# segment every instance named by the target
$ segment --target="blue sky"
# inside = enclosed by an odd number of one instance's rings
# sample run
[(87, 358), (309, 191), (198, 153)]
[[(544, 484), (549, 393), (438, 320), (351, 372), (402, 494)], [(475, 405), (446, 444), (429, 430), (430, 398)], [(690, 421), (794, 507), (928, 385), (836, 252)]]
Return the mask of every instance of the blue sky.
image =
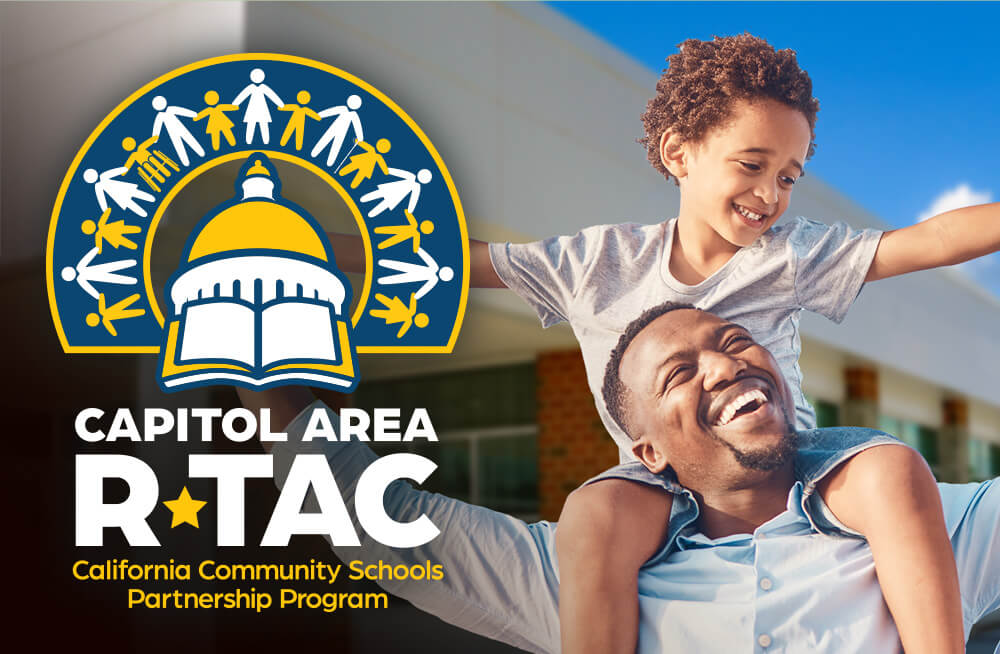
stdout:
[[(690, 3), (590, 2), (550, 4), (558, 10), (656, 72), (663, 70), (664, 60), (684, 38), (708, 38), (746, 31), (765, 38), (776, 47), (796, 49), (800, 64), (810, 73), (821, 108), (817, 124), (817, 152), (807, 168), (894, 227), (906, 226), (935, 209), (952, 208), (955, 203), (1000, 201), (1000, 46), (996, 45), (996, 28), (1000, 23), (1000, 3)], [(1000, 254), (964, 266), (960, 269), (1000, 297)]]

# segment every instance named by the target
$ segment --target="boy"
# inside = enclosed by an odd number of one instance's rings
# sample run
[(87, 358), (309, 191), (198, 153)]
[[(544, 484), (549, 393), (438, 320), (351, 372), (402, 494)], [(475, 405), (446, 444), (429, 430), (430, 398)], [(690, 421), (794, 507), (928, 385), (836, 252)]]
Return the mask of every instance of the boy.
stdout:
[[(600, 392), (606, 363), (622, 329), (644, 309), (668, 300), (692, 304), (742, 324), (774, 355), (794, 392), (797, 429), (814, 428), (815, 418), (800, 389), (798, 315), (803, 307), (840, 322), (865, 282), (971, 259), (1000, 248), (1000, 211), (993, 205), (949, 212), (909, 228), (883, 233), (800, 219), (771, 230), (788, 205), (792, 188), (814, 148), (813, 131), (818, 103), (812, 96), (811, 82), (789, 49), (777, 52), (763, 40), (743, 34), (706, 42), (688, 39), (672, 57), (643, 118), (649, 159), (655, 168), (681, 187), (679, 217), (657, 225), (616, 225), (588, 228), (577, 234), (524, 245), (472, 243), (472, 286), (512, 288), (535, 308), (545, 326), (567, 319), (581, 344), (590, 383), (603, 422), (624, 453), (630, 451), (632, 441), (609, 415)], [(885, 597), (907, 652), (963, 652), (964, 640), (957, 581), (939, 502), (925, 502), (934, 481), (925, 463), (878, 446), (847, 462), (820, 491), (836, 517), (869, 540)], [(638, 568), (658, 549), (669, 518), (669, 498), (622, 480), (606, 480), (580, 489), (568, 498), (557, 532), (561, 585), (560, 610), (563, 652), (635, 651), (638, 617), (635, 587)], [(881, 465), (907, 466), (911, 485), (868, 495)], [(750, 400), (722, 414), (720, 421), (738, 420), (755, 409)], [(655, 528), (625, 537), (622, 525), (635, 524), (637, 516)]]

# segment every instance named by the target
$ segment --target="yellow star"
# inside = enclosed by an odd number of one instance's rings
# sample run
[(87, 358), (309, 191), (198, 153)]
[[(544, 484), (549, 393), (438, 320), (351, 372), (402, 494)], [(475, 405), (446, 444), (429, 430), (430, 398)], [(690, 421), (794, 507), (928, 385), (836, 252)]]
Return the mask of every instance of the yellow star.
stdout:
[(162, 502), (173, 514), (171, 528), (183, 523), (188, 523), (197, 528), (199, 527), (197, 516), (198, 512), (207, 502), (192, 499), (185, 485), (176, 500)]

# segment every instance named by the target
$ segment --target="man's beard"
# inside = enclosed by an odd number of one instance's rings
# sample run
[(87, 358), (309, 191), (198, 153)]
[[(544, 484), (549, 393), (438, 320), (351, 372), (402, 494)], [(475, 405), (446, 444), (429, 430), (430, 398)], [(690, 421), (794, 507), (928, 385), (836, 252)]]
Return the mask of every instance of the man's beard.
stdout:
[(788, 423), (780, 441), (772, 446), (758, 448), (747, 450), (740, 450), (731, 443), (712, 434), (717, 441), (722, 443), (733, 453), (736, 460), (742, 467), (751, 470), (769, 472), (780, 468), (789, 461), (793, 459), (797, 452), (798, 441), (797, 433), (792, 425)]
[(764, 471), (772, 471), (781, 467), (795, 456), (797, 449), (797, 434), (793, 431), (786, 431), (781, 440), (773, 446), (742, 451), (727, 443), (738, 463), (743, 467), (751, 470)]

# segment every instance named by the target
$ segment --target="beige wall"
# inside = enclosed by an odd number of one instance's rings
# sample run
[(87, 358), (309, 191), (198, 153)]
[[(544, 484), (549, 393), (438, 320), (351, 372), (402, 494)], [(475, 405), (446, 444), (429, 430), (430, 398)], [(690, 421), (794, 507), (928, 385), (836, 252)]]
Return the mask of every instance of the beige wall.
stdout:
[[(636, 138), (641, 135), (639, 117), (657, 76), (544, 5), (524, 3), (354, 3), (0, 4), (0, 129), (2, 185), (0, 263), (40, 257), (55, 192), (69, 163), (93, 127), (127, 94), (158, 75), (190, 61), (235, 51), (276, 51), (316, 58), (351, 71), (389, 94), (417, 121), (439, 149), (458, 186), (474, 238), (521, 240), (572, 232), (585, 225), (632, 220), (653, 223), (676, 212), (678, 192), (649, 166)], [(946, 392), (972, 398), (973, 433), (1000, 439), (1000, 342), (993, 327), (1000, 323), (1000, 303), (947, 272), (936, 271), (869, 285), (842, 326), (811, 315), (803, 315), (805, 389), (833, 400), (844, 359), (868, 361), (883, 370), (883, 396), (893, 412), (929, 418)], [(566, 327), (542, 332), (528, 307), (505, 291), (472, 292), (469, 315), (456, 356), (403, 361), (366, 360), (366, 374), (375, 376), (530, 359), (537, 351), (572, 346), (573, 336)], [(856, 225), (879, 225), (878, 220), (812, 175), (798, 185), (790, 212), (828, 221), (844, 219)]]

